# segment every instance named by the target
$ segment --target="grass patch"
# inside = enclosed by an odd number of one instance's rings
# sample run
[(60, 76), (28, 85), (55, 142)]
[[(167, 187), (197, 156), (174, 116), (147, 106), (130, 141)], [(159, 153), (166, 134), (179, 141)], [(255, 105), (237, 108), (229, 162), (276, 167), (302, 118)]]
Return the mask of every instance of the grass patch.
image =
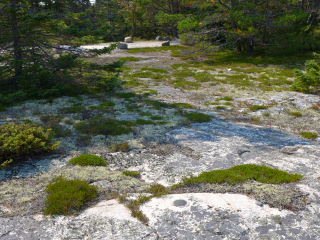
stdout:
[(52, 180), (50, 184), (48, 184), (45, 190), (48, 194), (45, 203), (46, 206), (43, 212), (46, 215), (60, 215), (58, 214), (67, 215), (71, 215), (78, 212), (82, 208), (86, 202), (93, 200), (97, 195), (98, 187), (89, 185), (87, 182), (80, 180), (67, 180), (62, 177), (57, 177)]
[(85, 120), (75, 124), (75, 129), (79, 132), (83, 134), (102, 135), (106, 135), (106, 136), (110, 135), (114, 136), (123, 134), (127, 134), (131, 132), (132, 132), (132, 128), (130, 128), (136, 124), (133, 122), (122, 120), (122, 121), (114, 119), (109, 118), (105, 118), (101, 116), (97, 116), (87, 120)]
[(137, 179), (141, 178), (141, 175), (139, 171), (130, 171), (126, 170), (121, 173), (124, 175), (129, 176), (135, 178), (139, 178)]
[(316, 133), (308, 132), (301, 132), (300, 134), (303, 138), (310, 139), (314, 139), (318, 136), (317, 135)]
[(84, 109), (84, 105), (83, 107), (81, 103), (74, 103), (73, 106), (64, 108), (58, 110), (59, 113), (64, 114), (71, 114), (76, 113)]
[(211, 120), (212, 118), (212, 116), (206, 114), (194, 112), (190, 112), (188, 113), (184, 113), (183, 116), (186, 117), (189, 121), (194, 122), (207, 122)]
[(82, 155), (75, 157), (69, 160), (68, 163), (73, 165), (88, 166), (106, 166), (106, 161), (102, 158), (95, 155), (87, 154), (82, 154)]
[(249, 181), (254, 180), (258, 182), (272, 184), (278, 184), (283, 183), (296, 182), (302, 178), (302, 175), (298, 174), (293, 174), (283, 171), (265, 166), (263, 166), (252, 164), (245, 164), (232, 167), (228, 169), (222, 170), (215, 170), (201, 173), (197, 178), (192, 176), (184, 179), (179, 184), (172, 186), (175, 188), (185, 185), (191, 185), (205, 183), (215, 183), (219, 184), (226, 183), (233, 185)]
[(131, 87), (145, 85), (142, 83), (134, 80), (130, 80), (128, 81), (124, 81), (123, 84), (125, 86)]
[(118, 59), (121, 61), (140, 61), (140, 58), (136, 57), (129, 56), (127, 57), (122, 57)]
[(216, 106), (215, 109), (220, 110), (225, 110), (227, 108), (223, 106)]
[(146, 105), (153, 106), (151, 107), (157, 110), (161, 110), (161, 108), (169, 108), (170, 106), (171, 105), (164, 102), (161, 102), (156, 100), (146, 99), (143, 100), (143, 101)]

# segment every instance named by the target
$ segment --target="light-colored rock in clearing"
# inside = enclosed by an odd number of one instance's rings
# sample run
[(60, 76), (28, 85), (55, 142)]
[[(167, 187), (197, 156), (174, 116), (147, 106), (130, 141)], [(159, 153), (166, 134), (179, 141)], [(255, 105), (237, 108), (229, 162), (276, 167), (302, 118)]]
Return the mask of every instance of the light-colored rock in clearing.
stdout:
[(132, 43), (132, 37), (126, 37), (124, 41), (126, 43)]

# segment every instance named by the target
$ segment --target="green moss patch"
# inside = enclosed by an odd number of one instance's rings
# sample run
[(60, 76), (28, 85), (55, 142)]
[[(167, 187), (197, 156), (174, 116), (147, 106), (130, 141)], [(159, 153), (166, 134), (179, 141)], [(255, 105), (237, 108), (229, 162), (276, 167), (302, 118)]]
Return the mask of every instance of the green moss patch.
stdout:
[(260, 105), (254, 105), (249, 108), (251, 111), (256, 111), (262, 109), (267, 109), (268, 107)]
[(93, 200), (97, 196), (97, 192), (98, 188), (95, 186), (91, 186), (86, 182), (82, 180), (67, 180), (62, 177), (57, 177), (48, 185), (45, 190), (48, 194), (45, 202), (46, 206), (43, 212), (46, 215), (60, 215), (58, 214), (66, 215), (70, 215), (75, 213), (79, 211), (83, 206), (87, 202)]
[(310, 139), (314, 139), (318, 136), (317, 135), (316, 133), (308, 132), (301, 132), (300, 134), (303, 138)]
[(301, 179), (303, 175), (297, 174), (292, 174), (276, 169), (271, 168), (266, 166), (262, 166), (253, 164), (246, 164), (242, 165), (235, 166), (231, 168), (223, 170), (214, 170), (209, 172), (205, 172), (201, 173), (198, 177), (194, 177), (186, 178), (176, 186), (186, 185), (190, 185), (204, 183), (227, 183), (233, 185), (240, 183), (246, 182), (252, 180), (263, 183), (275, 184), (284, 183), (295, 182)]
[(212, 118), (212, 116), (206, 114), (194, 112), (190, 112), (188, 113), (184, 113), (183, 116), (187, 118), (189, 121), (196, 122), (207, 122), (211, 120)]
[(95, 166), (104, 166), (106, 165), (106, 161), (102, 158), (95, 155), (87, 154), (82, 154), (82, 155), (75, 157), (71, 159), (70, 159), (68, 163), (73, 165), (88, 166), (90, 165)]

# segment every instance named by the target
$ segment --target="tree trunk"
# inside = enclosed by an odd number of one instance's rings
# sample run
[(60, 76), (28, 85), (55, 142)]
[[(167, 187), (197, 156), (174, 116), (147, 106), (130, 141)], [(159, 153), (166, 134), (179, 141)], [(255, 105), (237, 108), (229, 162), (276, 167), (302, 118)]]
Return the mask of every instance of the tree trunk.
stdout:
[(14, 65), (14, 72), (15, 70), (14, 82), (15, 84), (18, 80), (19, 76), (21, 76), (22, 72), (22, 61), (21, 63), (22, 57), (22, 52), (21, 48), (20, 39), (19, 28), (17, 22), (17, 10), (15, 2), (12, 2), (11, 5), (11, 27), (13, 38), (13, 45)]

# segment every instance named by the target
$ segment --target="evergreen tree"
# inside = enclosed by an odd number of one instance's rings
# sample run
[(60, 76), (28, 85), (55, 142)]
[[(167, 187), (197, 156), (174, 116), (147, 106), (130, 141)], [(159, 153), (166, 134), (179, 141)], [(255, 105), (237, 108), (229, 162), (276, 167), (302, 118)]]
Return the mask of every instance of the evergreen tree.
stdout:
[[(77, 47), (70, 36), (65, 36), (64, 29), (61, 23), (62, 14), (47, 11), (37, 6), (31, 6), (29, 1), (22, 0), (8, 0), (0, 5), (0, 83), (1, 87), (0, 102), (6, 103), (29, 98), (53, 97), (69, 93), (74, 90), (84, 91), (85, 88), (95, 91), (102, 90), (112, 90), (118, 83), (118, 77), (117, 68), (121, 67), (121, 62), (102, 66), (85, 62), (83, 58), (110, 52), (115, 46), (101, 50), (97, 50), (85, 51)], [(70, 47), (60, 47), (60, 44), (68, 44)]]

